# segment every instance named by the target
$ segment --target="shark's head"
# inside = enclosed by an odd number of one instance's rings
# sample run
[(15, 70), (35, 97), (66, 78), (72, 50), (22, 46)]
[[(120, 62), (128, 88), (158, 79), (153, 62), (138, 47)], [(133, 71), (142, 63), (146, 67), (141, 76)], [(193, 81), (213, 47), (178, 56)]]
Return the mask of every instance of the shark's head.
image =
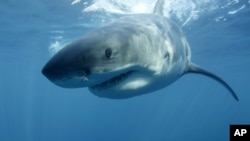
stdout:
[[(55, 54), (43, 68), (42, 73), (51, 81), (55, 84), (61, 87), (70, 88), (89, 87), (91, 92), (97, 95), (105, 97), (120, 98), (129, 97), (131, 92), (136, 93), (135, 89), (138, 90), (146, 88), (146, 86), (150, 84), (151, 79), (154, 72), (150, 69), (150, 65), (144, 60), (152, 60), (149, 58), (154, 55), (146, 56), (147, 53), (140, 49), (134, 50), (137, 48), (134, 44), (130, 35), (131, 31), (120, 31), (120, 29), (105, 27), (107, 28), (101, 28), (87, 34), (81, 39), (71, 43)], [(113, 96), (116, 94), (120, 94), (124, 96)], [(149, 63), (156, 64), (154, 61)], [(119, 30), (122, 34), (117, 32)]]

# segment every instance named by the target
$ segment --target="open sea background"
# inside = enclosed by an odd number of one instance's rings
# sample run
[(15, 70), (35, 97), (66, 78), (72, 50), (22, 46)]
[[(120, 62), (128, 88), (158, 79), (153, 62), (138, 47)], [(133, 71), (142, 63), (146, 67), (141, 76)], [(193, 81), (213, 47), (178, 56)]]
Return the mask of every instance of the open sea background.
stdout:
[(192, 52), (192, 61), (198, 64), (220, 76), (229, 83), (236, 92), (240, 100), (236, 102), (225, 88), (213, 80), (204, 76), (192, 74), (186, 75), (168, 87), (150, 94), (123, 100), (115, 100), (100, 98), (91, 94), (87, 88), (75, 89), (66, 89), (55, 86), (41, 74), (41, 69), (53, 54), (65, 44), (82, 36), (93, 29), (127, 14), (148, 13), (152, 11), (155, 0), (96, 0), (92, 1), (68, 0), (0, 0), (0, 107), (0, 141), (185, 141), (229, 141), (229, 124), (250, 124), (250, 0), (166, 0), (164, 14), (181, 26), (189, 41)]

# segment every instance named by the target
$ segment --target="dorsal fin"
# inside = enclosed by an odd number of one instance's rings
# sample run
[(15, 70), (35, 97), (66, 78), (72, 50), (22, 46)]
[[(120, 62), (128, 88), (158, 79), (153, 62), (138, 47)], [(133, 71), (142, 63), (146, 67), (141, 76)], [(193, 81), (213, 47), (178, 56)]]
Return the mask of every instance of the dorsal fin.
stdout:
[(236, 94), (233, 90), (226, 82), (216, 75), (196, 65), (192, 63), (190, 65), (189, 63), (188, 69), (186, 73), (195, 73), (205, 75), (215, 80), (221, 84), (230, 91), (230, 92), (234, 98), (234, 99), (238, 101), (239, 100)]
[(154, 8), (153, 12), (154, 14), (164, 16), (163, 9), (164, 11), (164, 0), (157, 0), (157, 1)]

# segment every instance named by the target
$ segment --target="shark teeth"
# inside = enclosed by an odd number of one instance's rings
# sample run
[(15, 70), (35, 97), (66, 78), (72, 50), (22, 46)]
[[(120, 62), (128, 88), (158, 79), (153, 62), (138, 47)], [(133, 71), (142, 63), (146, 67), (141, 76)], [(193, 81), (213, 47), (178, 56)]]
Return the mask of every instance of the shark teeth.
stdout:
[(92, 87), (92, 89), (98, 90), (102, 90), (112, 87), (116, 85), (124, 80), (134, 72), (135, 71), (129, 71), (125, 73), (123, 73), (110, 79), (106, 81), (101, 83), (102, 84), (98, 84)]

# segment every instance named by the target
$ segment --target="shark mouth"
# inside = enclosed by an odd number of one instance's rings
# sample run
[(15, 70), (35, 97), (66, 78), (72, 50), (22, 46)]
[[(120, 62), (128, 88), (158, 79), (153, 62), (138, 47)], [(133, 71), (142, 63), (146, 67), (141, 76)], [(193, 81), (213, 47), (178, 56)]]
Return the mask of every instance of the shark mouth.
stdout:
[(99, 84), (89, 87), (94, 90), (103, 90), (113, 87), (117, 85), (123, 81), (127, 78), (136, 71), (131, 71), (133, 70), (126, 72), (112, 78)]

